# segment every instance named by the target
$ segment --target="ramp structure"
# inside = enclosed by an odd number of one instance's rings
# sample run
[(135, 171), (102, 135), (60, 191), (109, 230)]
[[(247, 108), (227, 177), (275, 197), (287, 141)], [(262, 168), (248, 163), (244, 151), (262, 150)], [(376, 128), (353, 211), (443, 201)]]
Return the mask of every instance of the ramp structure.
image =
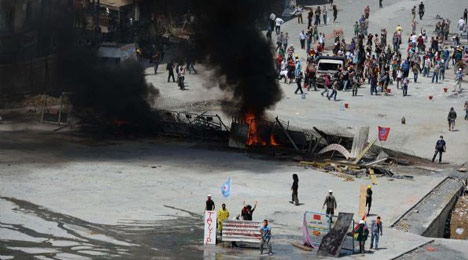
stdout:
[(346, 213), (340, 212), (336, 221), (333, 227), (323, 238), (318, 250), (317, 255), (324, 256), (331, 256), (338, 257), (340, 253), (342, 246), (353, 220), (353, 213)]

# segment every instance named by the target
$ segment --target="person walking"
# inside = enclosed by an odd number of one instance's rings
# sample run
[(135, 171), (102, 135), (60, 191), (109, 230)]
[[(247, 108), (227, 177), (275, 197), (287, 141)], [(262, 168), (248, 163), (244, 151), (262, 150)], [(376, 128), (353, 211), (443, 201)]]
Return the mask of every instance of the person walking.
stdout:
[(296, 77), (295, 81), (296, 79), (297, 88), (294, 93), (297, 95), (300, 90), (300, 94), (304, 94), (302, 88), (303, 73), (301, 72), (299, 72), (296, 76)]
[(425, 12), (425, 7), (422, 1), (419, 5), (419, 16), (421, 21), (423, 17)]
[(334, 100), (335, 101), (336, 101), (336, 97), (337, 97), (339, 81), (337, 79), (333, 82), (332, 91), (331, 95), (329, 95), (328, 100), (330, 100), (333, 96)]
[(332, 216), (334, 215), (334, 211), (337, 207), (337, 205), (335, 197), (333, 195), (333, 191), (331, 190), (329, 190), (329, 194), (327, 195), (323, 204), (322, 210), (326, 205), (326, 214)]
[(369, 233), (368, 227), (366, 225), (364, 220), (360, 220), (358, 226), (356, 231), (355, 229), (355, 233), (357, 233), (357, 240), (359, 243), (360, 253), (364, 254), (365, 252), (365, 243), (368, 237)]
[(450, 111), (449, 111), (447, 119), (448, 121), (449, 131), (454, 131), (455, 123), (457, 117), (457, 113), (455, 111), (453, 107), (451, 107)]
[(333, 5), (333, 14), (334, 20), (332, 21), (336, 22), (338, 11), (337, 6), (335, 5)]
[(371, 224), (371, 242), (370, 249), (376, 248), (374, 249), (378, 250), (379, 237), (383, 235), (383, 226), (380, 215), (379, 217), (378, 215), (377, 219), (372, 221)]
[(209, 193), (207, 197), (205, 211), (211, 211), (215, 210), (215, 204), (213, 200), (212, 199), (211, 193), (210, 195)]
[(402, 84), (403, 96), (407, 96), (408, 90), (409, 80), (406, 76), (404, 79), (403, 77)]
[(354, 80), (353, 84), (352, 85), (352, 96), (357, 96), (359, 85), (360, 87), (358, 80)]
[(326, 74), (323, 75), (324, 81), (324, 90), (325, 91), (321, 92), (321, 96), (324, 96), (325, 93), (327, 98), (328, 98), (329, 94), (330, 80), (328, 75)]
[(419, 64), (416, 62), (415, 61), (412, 67), (412, 68), (414, 83), (417, 83), (417, 81), (420, 69), (419, 68)]
[(281, 26), (284, 22), (284, 20), (279, 17), (276, 17), (275, 22), (275, 31), (277, 35), (279, 34), (281, 30)]
[(312, 23), (314, 15), (313, 8), (310, 8), (309, 12), (308, 13), (308, 24), (307, 28), (310, 28), (312, 25)]
[(468, 24), (468, 10), (466, 7), (463, 14), (463, 19), (464, 19), (466, 24)]
[(275, 27), (275, 23), (276, 15), (273, 13), (271, 13), (269, 17), (270, 25), (270, 30), (273, 31), (274, 31)]
[(383, 0), (379, 0), (379, 8), (383, 8)]
[(293, 181), (293, 183), (291, 187), (292, 193), (292, 199), (291, 203), (293, 203), (297, 206), (299, 205), (298, 194), (298, 183), (299, 181), (297, 173), (292, 175)]
[(225, 202), (224, 204), (223, 202), (222, 207), (218, 212), (217, 220), (218, 226), (218, 230), (222, 236), (222, 231), (223, 227), (222, 225), (224, 220), (228, 220), (230, 215), (229, 211), (227, 210)]
[(446, 144), (445, 140), (444, 140), (442, 135), (441, 135), (439, 140), (436, 143), (435, 147), (435, 151), (434, 155), (432, 159), (432, 162), (436, 161), (435, 160), (437, 155), (439, 154), (439, 163), (441, 163), (442, 157), (442, 153), (446, 152)]
[(260, 254), (261, 256), (263, 253), (264, 248), (265, 244), (268, 248), (268, 253), (271, 257), (272, 253), (271, 236), (271, 226), (268, 224), (268, 220), (266, 218), (263, 222), (263, 225), (260, 230), (261, 234)]
[(171, 80), (175, 83), (176, 82), (174, 72), (174, 66), (173, 62), (169, 62), (167, 65), (166, 70), (167, 68), (168, 73), (168, 77), (167, 82), (170, 82), (171, 77), (173, 79)]
[(370, 215), (370, 211), (372, 203), (372, 194), (373, 196), (372, 186), (370, 185), (368, 185), (366, 192), (366, 205), (368, 208), (367, 216), (369, 216)]

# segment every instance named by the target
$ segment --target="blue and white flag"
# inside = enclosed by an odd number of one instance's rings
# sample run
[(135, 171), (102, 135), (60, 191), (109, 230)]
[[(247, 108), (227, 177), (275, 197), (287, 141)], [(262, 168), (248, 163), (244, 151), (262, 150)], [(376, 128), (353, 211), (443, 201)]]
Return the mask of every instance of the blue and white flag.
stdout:
[(227, 178), (229, 179), (221, 186), (221, 192), (224, 198), (228, 198), (230, 196), (231, 190), (231, 178)]

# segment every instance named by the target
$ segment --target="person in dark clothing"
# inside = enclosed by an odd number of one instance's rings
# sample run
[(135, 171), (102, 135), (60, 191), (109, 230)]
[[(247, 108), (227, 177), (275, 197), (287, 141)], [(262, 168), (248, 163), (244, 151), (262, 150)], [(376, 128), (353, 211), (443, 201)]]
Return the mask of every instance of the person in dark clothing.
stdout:
[(367, 216), (369, 216), (372, 202), (372, 196), (373, 192), (371, 188), (373, 188), (369, 184), (366, 192), (366, 206), (368, 207), (368, 211)]
[(205, 210), (207, 211), (211, 211), (215, 210), (215, 204), (213, 200), (211, 198), (211, 194), (208, 194), (206, 202), (206, 205)]
[(171, 81), (176, 82), (175, 80), (174, 69), (174, 64), (171, 62), (170, 61), (167, 65), (168, 77), (167, 82), (170, 82), (171, 77), (172, 79), (173, 80)]
[(337, 205), (335, 197), (333, 195), (333, 191), (331, 190), (329, 190), (329, 196), (328, 194), (325, 200), (322, 208), (324, 208), (326, 204), (327, 207), (326, 212), (327, 215), (334, 215), (334, 209), (338, 208), (337, 207)]
[(297, 206), (299, 205), (298, 194), (298, 176), (297, 174), (293, 174), (292, 176), (293, 180), (293, 183), (291, 187), (292, 193), (292, 199), (291, 203), (293, 203)]
[(313, 18), (314, 16), (313, 9), (311, 8), (308, 13), (308, 24), (307, 28), (310, 28), (312, 24)]
[(360, 253), (364, 254), (365, 252), (365, 243), (369, 234), (369, 231), (366, 225), (364, 220), (360, 220), (359, 224), (356, 230), (354, 230), (354, 233), (357, 233), (357, 239), (359, 243)]
[(296, 92), (300, 91), (300, 94), (303, 94), (302, 85), (303, 74), (301, 71), (296, 77), (297, 88), (294, 93), (297, 94), (299, 94)]
[(457, 113), (455, 112), (453, 107), (452, 107), (449, 112), (448, 115), (447, 119), (448, 121), (449, 131), (454, 131), (455, 122), (457, 117)]
[(440, 139), (436, 142), (435, 149), (435, 153), (433, 157), (432, 162), (434, 162), (437, 155), (438, 153), (439, 155), (439, 163), (441, 163), (442, 157), (442, 153), (445, 152), (446, 152), (446, 143), (443, 139), (443, 136), (440, 136)]
[(425, 7), (422, 1), (419, 6), (419, 13), (420, 19), (421, 21), (423, 17), (425, 12)]
[(157, 51), (153, 57), (152, 56), (154, 67), (154, 73), (157, 74), (158, 67), (160, 63), (160, 53), (158, 52)]
[(337, 11), (337, 6), (335, 5), (333, 5), (333, 11), (334, 23), (336, 21), (337, 17), (338, 9)]
[(245, 200), (243, 203), (243, 208), (241, 212), (242, 219), (245, 220), (252, 220), (253, 218), (253, 213), (255, 210), (257, 205), (257, 201), (256, 201), (254, 206), (253, 209), (251, 205), (245, 205)]
[(383, 0), (379, 0), (379, 7), (382, 8), (383, 6), (383, 2), (382, 4)]

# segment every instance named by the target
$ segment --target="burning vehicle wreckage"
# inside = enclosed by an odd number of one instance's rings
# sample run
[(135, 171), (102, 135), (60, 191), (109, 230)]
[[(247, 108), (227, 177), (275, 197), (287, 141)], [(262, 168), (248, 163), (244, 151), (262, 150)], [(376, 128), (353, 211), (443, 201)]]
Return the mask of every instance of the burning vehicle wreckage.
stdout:
[(241, 117), (233, 117), (230, 126), (224, 123), (221, 117), (216, 114), (167, 111), (158, 111), (161, 121), (161, 136), (192, 139), (218, 143), (221, 146), (250, 153), (265, 155), (272, 159), (293, 161), (302, 166), (315, 168), (343, 178), (347, 181), (351, 181), (356, 177), (370, 177), (375, 184), (377, 175), (401, 179), (412, 179), (412, 176), (405, 174), (405, 168), (436, 171), (441, 171), (432, 165), (429, 160), (405, 153), (382, 147), (376, 144), (376, 140), (369, 140), (369, 126), (359, 128), (354, 135), (348, 131), (341, 131), (337, 133), (333, 133), (321, 130), (315, 127), (308, 129), (292, 126), (289, 122), (281, 120), (277, 117), (271, 121), (263, 117), (259, 117), (252, 113), (247, 113)]

